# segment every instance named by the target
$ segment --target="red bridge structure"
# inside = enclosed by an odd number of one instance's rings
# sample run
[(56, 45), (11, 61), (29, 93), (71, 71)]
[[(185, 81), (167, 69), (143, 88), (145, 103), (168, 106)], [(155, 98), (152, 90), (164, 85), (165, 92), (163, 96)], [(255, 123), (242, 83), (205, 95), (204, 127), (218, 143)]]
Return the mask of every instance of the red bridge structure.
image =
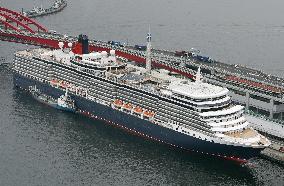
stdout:
[(35, 21), (17, 12), (1, 7), (0, 8), (0, 22), (4, 25), (5, 29), (9, 28), (14, 30), (18, 32), (21, 32), (26, 31), (31, 33), (42, 32), (47, 32), (48, 30), (39, 24)]

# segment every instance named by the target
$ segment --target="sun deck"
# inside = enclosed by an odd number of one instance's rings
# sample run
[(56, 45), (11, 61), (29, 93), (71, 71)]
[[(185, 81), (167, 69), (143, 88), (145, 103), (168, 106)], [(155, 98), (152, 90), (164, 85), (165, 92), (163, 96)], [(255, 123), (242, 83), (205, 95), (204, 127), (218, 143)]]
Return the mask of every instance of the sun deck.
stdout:
[(223, 96), (228, 94), (228, 89), (213, 85), (201, 82), (196, 83), (196, 82), (183, 81), (179, 81), (170, 85), (170, 89), (175, 93), (194, 99), (200, 99), (215, 98)]
[(256, 131), (249, 128), (246, 129), (240, 132), (230, 133), (229, 132), (225, 133), (225, 135), (236, 138), (251, 138), (257, 136), (258, 134)]

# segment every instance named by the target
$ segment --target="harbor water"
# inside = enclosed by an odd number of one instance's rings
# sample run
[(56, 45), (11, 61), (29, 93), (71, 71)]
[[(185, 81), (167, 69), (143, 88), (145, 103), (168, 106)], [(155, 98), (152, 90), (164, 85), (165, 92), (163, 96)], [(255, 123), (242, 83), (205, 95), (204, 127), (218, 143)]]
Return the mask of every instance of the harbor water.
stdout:
[[(284, 185), (284, 166), (261, 158), (254, 158), (244, 165), (239, 165), (232, 162), (183, 151), (154, 142), (132, 135), (99, 121), (94, 121), (83, 116), (59, 111), (37, 102), (28, 94), (13, 87), (12, 72), (8, 69), (15, 51), (31, 47), (24, 45), (0, 41), (0, 56), (2, 65), (0, 65), (0, 163), (0, 185)], [(62, 12), (37, 19), (41, 23), (50, 29), (69, 35), (87, 34), (90, 38), (104, 40), (114, 40), (136, 44), (144, 44), (149, 25), (151, 29), (154, 47), (175, 50), (197, 48), (204, 54), (227, 63), (236, 63), (260, 69), (266, 72), (278, 75), (283, 77), (284, 64), (282, 58), (284, 47), (284, 21), (281, 14), (284, 2), (280, 0), (267, 1), (263, 0), (252, 0), (248, 2), (233, 0), (146, 0), (142, 1), (134, 0), (123, 0), (119, 1), (111, 0), (68, 0), (68, 5)], [(54, 1), (32, 0), (2, 0), (1, 6), (16, 10), (29, 9), (38, 6), (48, 7)]]

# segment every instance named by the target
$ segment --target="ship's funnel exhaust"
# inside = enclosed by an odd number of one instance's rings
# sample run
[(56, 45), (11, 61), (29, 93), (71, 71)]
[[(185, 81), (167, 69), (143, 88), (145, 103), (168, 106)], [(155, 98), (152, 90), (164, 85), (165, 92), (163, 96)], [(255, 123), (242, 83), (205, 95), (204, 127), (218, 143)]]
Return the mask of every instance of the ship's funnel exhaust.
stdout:
[(82, 46), (82, 54), (88, 54), (89, 52), (89, 46), (88, 37), (89, 36), (80, 34), (78, 40), (78, 44), (79, 42)]

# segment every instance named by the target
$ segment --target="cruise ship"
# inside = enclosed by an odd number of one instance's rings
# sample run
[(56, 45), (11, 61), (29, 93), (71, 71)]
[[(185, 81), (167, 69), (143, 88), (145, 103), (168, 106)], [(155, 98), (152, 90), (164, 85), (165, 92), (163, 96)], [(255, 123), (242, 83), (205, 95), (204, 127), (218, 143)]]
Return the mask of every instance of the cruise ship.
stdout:
[(59, 49), (54, 50), (46, 48), (29, 49), (16, 52), (13, 60), (14, 86), (26, 90), (36, 86), (43, 93), (56, 99), (60, 97), (68, 88), (68, 92), (76, 106), (77, 112), (105, 122), (141, 136), (187, 150), (223, 158), (242, 162), (258, 155), (262, 150), (270, 145), (269, 140), (250, 127), (244, 115), (244, 107), (232, 104), (228, 89), (203, 82), (200, 69), (197, 70), (196, 77), (194, 82), (188, 79), (180, 78), (170, 75), (167, 70), (161, 69), (155, 70), (151, 69), (151, 34), (147, 34), (146, 69), (129, 62), (124, 58), (116, 56), (116, 50), (93, 52), (89, 52), (89, 45), (87, 36), (81, 34), (76, 44), (70, 43), (65, 46), (63, 42), (58, 43)]

